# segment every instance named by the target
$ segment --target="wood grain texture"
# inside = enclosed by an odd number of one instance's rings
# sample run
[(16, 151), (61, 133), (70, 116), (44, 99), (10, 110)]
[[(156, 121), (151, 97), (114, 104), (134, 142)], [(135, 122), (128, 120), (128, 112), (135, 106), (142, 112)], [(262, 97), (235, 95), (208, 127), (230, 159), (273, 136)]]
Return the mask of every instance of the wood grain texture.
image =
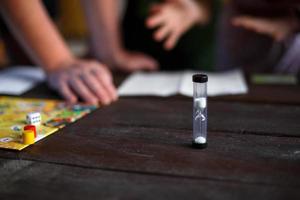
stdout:
[[(146, 122), (151, 119), (144, 115), (135, 115), (133, 111), (129, 111), (123, 125), (118, 123), (118, 115), (124, 111), (120, 110), (114, 114), (105, 114), (105, 111), (116, 108), (112, 106), (95, 112), (81, 120), (65, 128), (58, 133), (30, 147), (19, 153), (0, 151), (1, 157), (32, 160), (62, 164), (69, 164), (87, 167), (152, 174), (160, 174), (184, 177), (208, 178), (213, 180), (236, 181), (249, 183), (300, 186), (300, 139), (296, 137), (278, 137), (262, 135), (240, 134), (225, 132), (209, 132), (209, 147), (204, 150), (191, 149), (191, 130), (178, 127), (182, 121), (173, 121), (174, 127), (158, 116), (149, 126), (138, 126), (134, 123), (137, 119)], [(167, 126), (155, 127), (154, 123)], [(143, 109), (147, 114), (149, 108), (145, 107)], [(167, 111), (161, 110), (161, 115)], [(156, 103), (152, 103), (153, 109)]]
[[(296, 102), (300, 103), (300, 92), (296, 92), (300, 87), (286, 87), (294, 90), (286, 90), (274, 87), (267, 87), (260, 92), (253, 89), (252, 95), (219, 97), (215, 98), (210, 98), (208, 102), (209, 130), (214, 131), (220, 131), (229, 132), (261, 134), (283, 136), (299, 136), (300, 125), (299, 121), (300, 117), (300, 108)], [(101, 123), (108, 123), (112, 121), (117, 125), (122, 125), (127, 126), (129, 122), (131, 126), (142, 126), (168, 128), (191, 129), (192, 98), (179, 96), (168, 98), (142, 97), (131, 98), (123, 97), (115, 104), (107, 108), (102, 108), (105, 118), (101, 119)], [(54, 98), (58, 98), (53, 92), (41, 85), (24, 96), (29, 97)], [(286, 95), (285, 92), (294, 91)], [(272, 95), (267, 94), (269, 89)], [(273, 103), (267, 99), (272, 99)], [(282, 104), (287, 101), (290, 103)], [(266, 103), (259, 103), (262, 101)]]
[[(289, 87), (285, 90), (280, 87), (264, 87), (257, 90), (252, 89), (248, 95), (210, 98), (208, 104), (209, 129), (208, 138), (208, 148), (203, 150), (191, 149), (192, 129), (192, 99), (179, 96), (167, 98), (143, 97), (122, 98), (111, 106), (101, 108), (47, 138), (20, 152), (0, 150), (0, 199), (63, 199), (67, 198), (78, 199), (88, 198), (105, 199), (239, 199), (299, 199), (300, 193), (300, 105), (300, 93), (296, 93), (299, 87)], [(43, 84), (23, 95), (27, 97), (44, 98), (58, 98), (56, 94), (51, 91)]]
[(47, 163), (30, 161), (0, 159), (1, 168), (0, 173), (1, 178), (0, 197), (5, 200), (14, 199), (42, 199), (47, 200), (58, 199), (128, 199), (132, 200), (137, 199), (158, 199), (187, 199), (196, 200), (201, 199), (205, 200), (224, 199), (228, 199), (232, 200), (239, 199), (249, 200), (254, 199), (300, 199), (300, 193), (298, 188), (287, 186), (262, 185), (242, 183), (218, 181), (203, 179), (194, 179), (165, 176), (149, 175), (119, 172), (89, 168), (84, 168), (66, 165), (59, 165)]

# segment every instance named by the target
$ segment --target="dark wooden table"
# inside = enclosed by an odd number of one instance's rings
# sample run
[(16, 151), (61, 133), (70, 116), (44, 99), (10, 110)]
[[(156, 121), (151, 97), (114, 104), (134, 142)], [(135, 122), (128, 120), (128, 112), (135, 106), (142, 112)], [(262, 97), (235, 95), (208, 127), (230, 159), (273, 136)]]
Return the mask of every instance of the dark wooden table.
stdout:
[[(0, 150), (0, 199), (88, 199), (242, 199), (300, 199), (300, 91), (298, 86), (250, 86), (250, 91), (247, 95), (210, 98), (208, 106), (209, 124), (208, 131), (208, 148), (203, 150), (191, 149), (192, 125), (192, 99), (178, 96), (167, 98), (139, 97), (122, 98), (111, 106), (100, 108), (89, 115), (30, 147), (21, 152)], [(58, 98), (43, 84), (24, 95), (25, 97), (48, 98)]]

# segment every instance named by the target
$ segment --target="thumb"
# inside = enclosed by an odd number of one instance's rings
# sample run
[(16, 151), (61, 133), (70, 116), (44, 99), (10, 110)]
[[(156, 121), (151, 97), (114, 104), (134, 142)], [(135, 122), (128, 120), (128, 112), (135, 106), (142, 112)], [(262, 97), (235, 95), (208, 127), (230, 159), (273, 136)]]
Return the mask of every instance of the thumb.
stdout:
[(153, 58), (149, 56), (145, 55), (140, 55), (139, 62), (135, 63), (139, 65), (139, 69), (140, 68), (148, 70), (156, 70), (158, 69), (158, 65), (159, 65), (157, 61)]

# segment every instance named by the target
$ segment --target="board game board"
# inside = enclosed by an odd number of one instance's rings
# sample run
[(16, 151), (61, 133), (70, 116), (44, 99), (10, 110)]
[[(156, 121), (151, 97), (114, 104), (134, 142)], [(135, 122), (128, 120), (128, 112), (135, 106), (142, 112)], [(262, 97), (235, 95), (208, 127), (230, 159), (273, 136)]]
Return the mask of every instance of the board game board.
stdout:
[(92, 106), (80, 104), (69, 106), (61, 101), (41, 99), (30, 99), (14, 97), (0, 96), (0, 148), (19, 150), (25, 149), (28, 145), (23, 144), (22, 140), (22, 136), (23, 128), (26, 124), (26, 115), (31, 112), (40, 112), (42, 117), (42, 121), (41, 125), (37, 126), (37, 136), (34, 142), (36, 142), (52, 134), (69, 123), (71, 123), (82, 117), (97, 108), (97, 106)]

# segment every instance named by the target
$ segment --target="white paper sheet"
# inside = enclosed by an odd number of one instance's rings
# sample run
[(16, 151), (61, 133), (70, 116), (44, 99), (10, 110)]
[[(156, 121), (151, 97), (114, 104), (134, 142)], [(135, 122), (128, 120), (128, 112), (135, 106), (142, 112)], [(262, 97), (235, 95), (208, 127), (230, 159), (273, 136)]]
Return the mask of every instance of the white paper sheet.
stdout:
[(15, 95), (19, 95), (29, 90), (35, 86), (38, 83), (45, 80), (45, 75), (42, 69), (41, 69), (37, 67), (21, 66), (16, 66), (18, 67), (10, 67), (7, 69), (0, 71), (0, 93), (3, 94)]
[(172, 73), (163, 72), (151, 73), (135, 72), (137, 73), (132, 74), (129, 78), (125, 80), (118, 90), (119, 95), (124, 96), (144, 96), (148, 95), (153, 96), (161, 96), (165, 97), (166, 96), (175, 95), (178, 91), (179, 86), (181, 78), (181, 73), (178, 72)]
[[(192, 75), (201, 72), (193, 71), (184, 71), (180, 72), (152, 72), (154, 73), (138, 72), (133, 74), (127, 79), (123, 83), (119, 88), (118, 92), (120, 96), (160, 96), (164, 97), (174, 95), (178, 93), (187, 96), (193, 96), (193, 88)], [(235, 70), (221, 73), (204, 73), (208, 75), (208, 96), (227, 95), (240, 94), (244, 94), (248, 92), (248, 90), (243, 74), (240, 70)]]
[[(242, 71), (238, 70), (232, 70), (234, 71), (230, 71), (219, 73), (204, 73), (208, 75), (208, 79), (207, 90), (208, 96), (229, 95), (244, 94), (248, 92), (248, 90), (246, 82), (243, 75)], [(199, 73), (200, 72), (192, 71), (188, 71), (183, 74), (183, 76), (180, 89), (179, 88), (179, 93), (186, 96), (193, 96), (193, 85), (192, 78), (193, 74)]]

